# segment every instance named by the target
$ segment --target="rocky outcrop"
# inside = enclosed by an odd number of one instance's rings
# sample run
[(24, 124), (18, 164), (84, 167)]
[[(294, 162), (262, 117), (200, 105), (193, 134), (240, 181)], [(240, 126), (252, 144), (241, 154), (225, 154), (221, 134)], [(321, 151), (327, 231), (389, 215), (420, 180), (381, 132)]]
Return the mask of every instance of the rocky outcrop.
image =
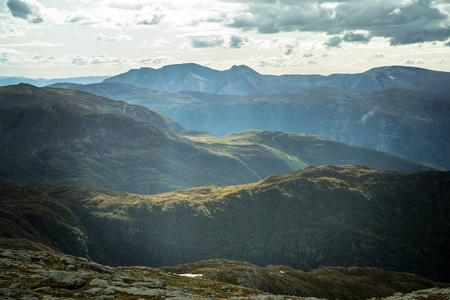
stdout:
[(232, 285), (199, 278), (191, 278), (170, 273), (148, 267), (111, 267), (98, 264), (83, 258), (66, 255), (57, 252), (8, 249), (2, 248), (0, 252), (0, 299), (136, 299), (140, 298), (149, 299), (209, 299), (213, 298), (242, 299), (308, 299), (304, 298), (272, 295), (240, 286)]
[[(14, 249), (0, 248), (0, 299), (46, 299), (50, 300), (65, 299), (180, 299), (237, 299), (272, 300), (292, 299), (319, 300), (315, 297), (303, 297), (271, 294), (239, 285), (206, 279), (199, 271), (210, 273), (214, 270), (197, 269), (195, 274), (189, 273), (177, 274), (154, 268), (138, 266), (130, 267), (113, 267), (101, 265), (83, 258), (62, 254), (52, 250), (46, 251), (29, 250), (27, 244), (41, 245), (37, 243), (22, 241), (14, 241)], [(450, 288), (434, 288), (417, 291), (408, 294), (397, 293), (385, 299), (393, 300), (412, 299), (425, 299), (428, 295), (430, 299), (447, 299), (450, 294)], [(228, 273), (232, 276), (236, 271), (232, 265), (238, 262), (219, 260), (210, 260), (210, 264), (215, 263), (216, 272), (221, 273), (223, 277)], [(278, 266), (276, 271), (282, 276), (284, 272), (292, 274), (293, 269)], [(240, 262), (238, 266), (249, 268), (254, 271), (251, 264)], [(331, 280), (325, 276), (321, 276), (316, 279), (326, 283)], [(4, 240), (0, 240), (1, 247), (7, 247)], [(187, 266), (180, 266), (175, 268), (179, 271)], [(24, 245), (27, 250), (20, 249), (20, 245)], [(347, 299), (344, 294), (338, 299)], [(375, 284), (372, 288), (378, 288)], [(200, 262), (197, 266), (204, 264)], [(375, 300), (380, 298), (371, 298)]]
[(262, 267), (247, 262), (221, 259), (210, 259), (193, 263), (161, 268), (162, 270), (175, 273), (199, 275), (203, 278), (227, 283), (240, 285), (254, 289), (275, 294), (285, 294), (306, 297), (314, 297), (330, 299), (351, 300), (362, 300), (374, 297), (384, 297), (426, 289), (439, 287), (441, 288), (450, 287), (450, 284), (443, 284), (434, 282), (426, 278), (414, 274), (388, 271), (370, 267), (363, 268), (359, 267), (329, 267), (317, 269), (307, 272), (280, 265), (270, 265)]

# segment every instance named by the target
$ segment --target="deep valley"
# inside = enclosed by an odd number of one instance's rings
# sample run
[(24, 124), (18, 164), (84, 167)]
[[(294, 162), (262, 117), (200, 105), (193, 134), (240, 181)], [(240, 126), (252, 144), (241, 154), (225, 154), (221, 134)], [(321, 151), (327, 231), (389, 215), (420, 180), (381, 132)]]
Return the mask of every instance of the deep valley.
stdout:
[(11, 299), (334, 299), (450, 299), (450, 106), (449, 73), (395, 66), (376, 68), (360, 74), (306, 75), (273, 76), (260, 74), (245, 66), (219, 71), (193, 64), (180, 64), (157, 69), (143, 68), (110, 77), (85, 77), (55, 80), (1, 77), (0, 84), (19, 81), (52, 86), (40, 87), (25, 83), (0, 87), (0, 298)]

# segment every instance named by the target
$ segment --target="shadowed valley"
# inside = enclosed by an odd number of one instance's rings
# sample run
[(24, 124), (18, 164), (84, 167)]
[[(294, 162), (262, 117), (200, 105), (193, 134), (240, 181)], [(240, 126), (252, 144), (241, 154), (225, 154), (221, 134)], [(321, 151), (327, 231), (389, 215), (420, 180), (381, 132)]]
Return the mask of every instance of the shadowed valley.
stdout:
[(203, 185), (229, 185), (253, 182), (274, 174), (286, 174), (312, 165), (335, 164), (362, 164), (381, 169), (395, 169), (407, 172), (425, 171), (431, 168), (384, 153), (333, 141), (316, 136), (275, 132), (250, 131), (221, 138), (211, 137), (208, 133), (188, 131), (176, 122), (151, 110), (124, 102), (119, 102), (77, 91), (33, 87), (28, 84), (0, 88), (0, 152), (0, 180), (6, 183), (24, 186), (31, 186), (39, 184), (67, 184), (95, 188), (105, 188), (143, 194), (150, 194)]

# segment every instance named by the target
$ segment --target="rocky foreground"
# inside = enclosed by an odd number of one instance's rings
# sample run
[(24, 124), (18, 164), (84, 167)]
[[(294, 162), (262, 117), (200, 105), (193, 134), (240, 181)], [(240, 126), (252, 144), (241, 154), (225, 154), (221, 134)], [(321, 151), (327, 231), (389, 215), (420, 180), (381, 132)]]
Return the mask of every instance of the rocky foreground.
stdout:
[(210, 299), (215, 298), (238, 299), (316, 299), (285, 296), (276, 296), (239, 286), (226, 284), (214, 281), (189, 277), (190, 274), (178, 275), (147, 267), (111, 267), (98, 264), (83, 258), (66, 255), (51, 251), (40, 251), (0, 249), (0, 299), (141, 299)]
[[(259, 299), (319, 299), (312, 297), (302, 297), (282, 295), (275, 295), (236, 285), (205, 279), (199, 274), (176, 274), (153, 268), (140, 266), (128, 267), (112, 267), (99, 264), (83, 258), (62, 254), (44, 246), (23, 240), (18, 247), (15, 239), (6, 248), (4, 244), (0, 250), (0, 299), (125, 299)], [(450, 299), (450, 288), (431, 288), (407, 294), (398, 293), (385, 299)]]

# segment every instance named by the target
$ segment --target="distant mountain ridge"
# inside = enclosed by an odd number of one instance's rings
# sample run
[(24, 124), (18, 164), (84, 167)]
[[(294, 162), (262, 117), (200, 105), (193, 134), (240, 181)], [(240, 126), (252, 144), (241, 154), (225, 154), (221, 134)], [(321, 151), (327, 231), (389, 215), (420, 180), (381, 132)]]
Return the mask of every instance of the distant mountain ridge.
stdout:
[(172, 118), (189, 129), (207, 131), (216, 136), (252, 129), (301, 133), (318, 135), (355, 145), (363, 146), (389, 153), (444, 169), (450, 169), (450, 157), (448, 153), (450, 146), (450, 94), (435, 94), (404, 89), (392, 89), (376, 92), (357, 92), (334, 88), (320, 88), (297, 94), (267, 95), (221, 95), (198, 92), (163, 92), (152, 89), (117, 83), (102, 83), (87, 85), (65, 84), (52, 85), (56, 87), (85, 91), (91, 93), (148, 107)]
[(198, 91), (217, 94), (232, 95), (275, 94), (287, 94), (298, 93), (321, 87), (333, 87), (356, 91), (364, 91), (369, 92), (385, 90), (391, 88), (402, 88), (435, 93), (450, 93), (450, 73), (435, 71), (413, 67), (393, 66), (375, 68), (359, 74), (333, 74), (328, 76), (316, 75), (262, 75), (245, 65), (235, 66), (223, 72), (192, 63), (187, 64), (169, 65), (159, 69), (147, 68), (133, 69), (121, 74), (107, 78), (102, 82), (109, 83), (114, 82), (131, 84), (136, 86), (171, 92), (186, 91)]
[(57, 83), (65, 82), (70, 83), (83, 84), (100, 83), (105, 79), (109, 76), (92, 76), (78, 77), (62, 78), (48, 79), (42, 78), (34, 79), (25, 77), (15, 76), (0, 76), (0, 86), (16, 85), (21, 83), (30, 84), (36, 86), (41, 87)]

